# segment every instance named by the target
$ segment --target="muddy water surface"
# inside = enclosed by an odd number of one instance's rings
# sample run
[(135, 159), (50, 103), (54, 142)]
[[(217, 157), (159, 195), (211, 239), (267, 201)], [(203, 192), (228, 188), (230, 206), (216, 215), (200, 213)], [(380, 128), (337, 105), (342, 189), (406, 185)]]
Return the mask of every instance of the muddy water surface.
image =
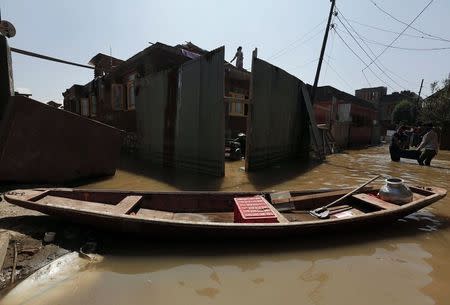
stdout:
[[(50, 285), (28, 299), (8, 299), (6, 304), (26, 303), (31, 304), (344, 304), (450, 304), (450, 195), (434, 205), (385, 227), (377, 227), (369, 231), (319, 237), (262, 242), (204, 242), (168, 244), (147, 239), (136, 241), (117, 240), (116, 248), (107, 253), (102, 262), (75, 273), (70, 273), (59, 282)], [(227, 173), (224, 180), (158, 170), (147, 171), (139, 170), (139, 165), (125, 163), (113, 178), (85, 185), (86, 188), (112, 188), (144, 190), (271, 190), (326, 188), (356, 185), (379, 173), (400, 177), (411, 184), (432, 185), (450, 189), (450, 152), (440, 152), (432, 167), (420, 167), (412, 161), (390, 162), (386, 146), (330, 155), (325, 163), (305, 168), (295, 164), (284, 164), (265, 171), (247, 175), (242, 170), (243, 162), (227, 163)]]

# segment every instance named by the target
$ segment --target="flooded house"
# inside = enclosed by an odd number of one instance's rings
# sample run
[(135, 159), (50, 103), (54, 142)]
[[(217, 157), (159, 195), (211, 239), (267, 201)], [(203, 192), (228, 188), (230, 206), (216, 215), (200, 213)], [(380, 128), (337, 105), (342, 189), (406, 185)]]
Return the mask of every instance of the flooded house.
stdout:
[(346, 148), (352, 146), (363, 146), (377, 143), (379, 140), (379, 131), (377, 122), (378, 112), (374, 104), (363, 99), (337, 89), (331, 86), (318, 87), (316, 102), (314, 105), (314, 113), (318, 124), (325, 124), (330, 131), (339, 148)]
[[(189, 42), (173, 46), (171, 46), (158, 42), (148, 47), (125, 61), (100, 53), (95, 55), (88, 63), (95, 67), (93, 80), (84, 85), (75, 84), (64, 92), (64, 109), (99, 121), (126, 131), (126, 136), (124, 144), (124, 149), (135, 150), (137, 138), (136, 107), (136, 97), (139, 93), (140, 87), (137, 83), (142, 79), (157, 72), (177, 67), (186, 62), (208, 53), (209, 52)], [(226, 112), (225, 127), (226, 135), (230, 137), (246, 131), (246, 118), (248, 110), (248, 104), (250, 81), (250, 72), (239, 69), (230, 64), (224, 62), (224, 96)]]

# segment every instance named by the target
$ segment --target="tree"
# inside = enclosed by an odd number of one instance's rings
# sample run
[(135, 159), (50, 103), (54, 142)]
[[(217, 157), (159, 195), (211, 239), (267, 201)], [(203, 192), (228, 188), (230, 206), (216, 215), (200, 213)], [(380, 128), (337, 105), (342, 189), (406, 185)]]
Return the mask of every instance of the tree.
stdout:
[(427, 98), (423, 101), (422, 106), (420, 110), (419, 119), (425, 122), (431, 122), (436, 125), (442, 127), (450, 124), (450, 74), (447, 78), (442, 81), (443, 87), (439, 89), (438, 82), (434, 82), (432, 83), (434, 91), (432, 95)]
[(414, 114), (415, 112), (414, 110), (415, 108), (413, 104), (407, 100), (401, 100), (395, 107), (392, 113), (392, 119), (394, 123), (398, 124), (402, 123), (407, 124), (414, 124), (416, 119)]

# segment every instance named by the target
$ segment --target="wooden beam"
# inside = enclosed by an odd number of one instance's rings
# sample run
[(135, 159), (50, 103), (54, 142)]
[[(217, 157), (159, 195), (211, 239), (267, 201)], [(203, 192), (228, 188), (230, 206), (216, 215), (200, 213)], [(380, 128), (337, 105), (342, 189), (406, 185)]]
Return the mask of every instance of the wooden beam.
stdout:
[(118, 213), (119, 214), (127, 214), (140, 202), (143, 197), (141, 196), (127, 196), (114, 207), (114, 212)]
[(374, 206), (378, 207), (383, 210), (387, 210), (399, 208), (399, 206), (382, 200), (376, 197), (361, 193), (363, 194), (358, 194), (352, 195), (352, 197)]

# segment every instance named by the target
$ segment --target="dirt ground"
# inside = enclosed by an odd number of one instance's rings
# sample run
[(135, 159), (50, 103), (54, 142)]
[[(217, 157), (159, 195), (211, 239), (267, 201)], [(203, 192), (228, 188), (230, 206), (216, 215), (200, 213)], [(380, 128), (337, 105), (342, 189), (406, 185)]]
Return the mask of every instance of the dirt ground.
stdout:
[[(57, 258), (71, 251), (77, 251), (88, 241), (94, 241), (95, 239), (90, 231), (71, 224), (66, 223), (50, 217), (35, 211), (29, 210), (7, 203), (0, 193), (0, 234), (9, 234), (9, 243), (5, 259), (0, 274), (0, 296), (3, 295), (12, 288), (19, 282), (40, 268), (46, 265)], [(54, 241), (49, 243), (44, 243), (44, 236), (46, 232), (56, 232)], [(11, 279), (14, 261), (16, 262), (15, 279), (13, 284)], [(17, 256), (14, 260), (15, 255), (15, 248), (17, 251)]]

